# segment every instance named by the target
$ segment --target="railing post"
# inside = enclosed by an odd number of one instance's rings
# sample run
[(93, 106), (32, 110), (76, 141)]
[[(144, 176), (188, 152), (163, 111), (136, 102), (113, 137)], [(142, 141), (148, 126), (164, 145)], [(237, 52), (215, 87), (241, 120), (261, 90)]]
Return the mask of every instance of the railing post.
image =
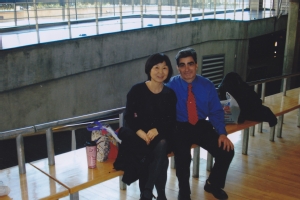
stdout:
[(16, 7), (16, 3), (14, 3), (14, 16), (15, 26), (17, 26), (17, 14)]
[(48, 164), (51, 165), (55, 165), (55, 162), (54, 155), (55, 157), (54, 148), (53, 133), (51, 128), (48, 128), (46, 131), (46, 140), (47, 146), (48, 160)]
[(216, 19), (216, 0), (214, 0), (214, 19)]
[(23, 137), (20, 133), (16, 138), (17, 155), (18, 159), (19, 173), (20, 174), (24, 174), (26, 173), (25, 160), (24, 146)]
[(77, 9), (77, 5), (76, 1), (78, 0), (73, 1), (76, 3), (74, 3), (75, 5), (75, 16), (77, 22), (78, 19)]
[(224, 18), (226, 21), (226, 12), (227, 0), (225, 0), (224, 5)]
[(134, 14), (134, 0), (131, 0), (132, 8), (132, 14)]
[(141, 28), (143, 28), (143, 0), (140, 0), (140, 5), (141, 19)]
[(72, 130), (71, 143), (71, 148), (72, 152), (74, 150), (76, 150), (76, 137), (75, 130)]
[(174, 0), (175, 2), (175, 21), (177, 24), (178, 20), (178, 0)]
[(242, 2), (242, 20), (243, 22), (244, 10), (244, 0)]
[(68, 23), (69, 36), (70, 40), (72, 37), (71, 30), (70, 15), (70, 2), (69, 1), (71, 0), (68, 0), (67, 5), (67, 9)]
[(99, 34), (99, 30), (98, 15), (98, 0), (95, 0), (95, 12), (96, 26), (96, 34), (98, 35)]
[(123, 31), (123, 26), (122, 13), (122, 0), (119, 0), (119, 9), (120, 15), (119, 13), (120, 17), (120, 30)]
[[(265, 93), (266, 83), (262, 83), (262, 87), (261, 96), (262, 103), (264, 103), (265, 95)], [(258, 126), (258, 132), (261, 133), (262, 133), (263, 123), (259, 123)]]
[[(119, 185), (120, 189), (125, 190), (126, 190), (126, 185), (122, 180), (123, 176), (119, 176)], [(124, 125), (124, 116), (123, 112), (119, 114), (119, 127), (123, 127)]]
[(160, 7), (162, 7), (162, 3), (161, 0), (158, 0), (158, 6), (159, 20), (159, 25), (163, 24), (162, 23), (162, 13), (161, 12), (162, 8)]
[[(250, 130), (250, 135), (253, 136), (255, 136), (255, 126), (250, 127), (250, 128), (249, 132)], [(257, 83), (254, 87), (254, 90), (257, 94), (258, 90), (258, 85)]]
[(40, 43), (39, 28), (38, 23), (37, 8), (36, 4), (36, 0), (33, 0), (34, 6), (34, 11), (36, 26), (37, 38), (37, 42)]
[(205, 0), (202, 0), (202, 19), (204, 19), (204, 15), (205, 5)]
[(283, 81), (283, 96), (286, 96), (287, 84), (287, 78), (284, 78)]
[(193, 1), (191, 0), (189, 0), (190, 6), (190, 21), (192, 21), (192, 12), (193, 8), (192, 5)]
[(100, 0), (100, 17), (102, 17), (102, 0)]

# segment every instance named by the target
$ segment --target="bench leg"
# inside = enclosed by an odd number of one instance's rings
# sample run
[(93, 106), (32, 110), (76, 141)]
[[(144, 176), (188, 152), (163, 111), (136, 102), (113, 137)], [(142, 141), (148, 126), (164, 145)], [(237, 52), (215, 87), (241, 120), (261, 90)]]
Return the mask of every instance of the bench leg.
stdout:
[(284, 115), (282, 115), (278, 117), (277, 130), (277, 137), (280, 138), (282, 137), (282, 127), (283, 123)]
[(122, 180), (123, 176), (119, 176), (119, 181), (120, 189), (122, 190), (126, 190), (126, 185)]
[(259, 123), (258, 126), (258, 132), (261, 133), (262, 133), (263, 123)]
[(255, 136), (255, 126), (251, 126), (253, 127), (250, 127), (250, 134), (251, 136)]
[(213, 166), (213, 157), (208, 151), (207, 154), (207, 169), (206, 167), (207, 171), (211, 171), (211, 170)]
[(175, 160), (174, 156), (171, 156), (170, 160), (171, 158), (171, 162), (170, 166), (173, 170), (174, 169), (176, 168), (175, 164)]
[(198, 178), (199, 177), (200, 161), (200, 147), (198, 146), (199, 147), (195, 147), (193, 150), (193, 176), (194, 178)]
[(274, 142), (275, 132), (275, 127), (277, 126), (272, 126), (274, 127), (270, 127), (270, 136), (269, 140), (273, 142)]
[(242, 150), (242, 154), (247, 155), (248, 148), (249, 136), (249, 128), (247, 128), (243, 130), (243, 143)]
[(79, 192), (75, 192), (77, 193), (70, 194), (70, 200), (79, 200)]
[(300, 127), (300, 107), (298, 110), (298, 119), (297, 126)]

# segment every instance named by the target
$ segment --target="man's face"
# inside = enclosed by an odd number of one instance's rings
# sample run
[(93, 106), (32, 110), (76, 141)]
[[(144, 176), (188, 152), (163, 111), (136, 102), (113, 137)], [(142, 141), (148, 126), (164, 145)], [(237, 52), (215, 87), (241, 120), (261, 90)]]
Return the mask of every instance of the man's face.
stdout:
[(195, 63), (194, 59), (190, 56), (189, 57), (181, 58), (180, 57), (179, 63), (177, 67), (178, 70), (180, 74), (182, 79), (189, 83), (190, 83), (195, 79), (198, 66), (197, 63)]

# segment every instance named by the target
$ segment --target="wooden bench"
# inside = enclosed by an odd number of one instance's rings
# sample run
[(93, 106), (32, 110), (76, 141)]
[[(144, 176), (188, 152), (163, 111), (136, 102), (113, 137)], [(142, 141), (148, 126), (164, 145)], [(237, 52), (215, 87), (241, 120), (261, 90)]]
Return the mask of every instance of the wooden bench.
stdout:
[(0, 197), (0, 200), (12, 200), (10, 199), (19, 200), (31, 200), (44, 199), (42, 200), (51, 199), (57, 199), (68, 196), (69, 192), (67, 188), (52, 179), (51, 178), (27, 163), (26, 166), (26, 174), (19, 174), (18, 166), (11, 167), (6, 169), (0, 170), (0, 181), (2, 181), (4, 185), (8, 186), (10, 189), (10, 193), (6, 196)]
[(97, 162), (97, 167), (94, 169), (89, 169), (87, 165), (87, 161), (86, 152), (85, 148), (81, 148), (76, 150), (58, 155), (55, 156), (55, 165), (49, 165), (47, 158), (32, 162), (29, 164), (31, 165), (44, 173), (68, 189), (70, 194), (70, 200), (79, 199), (79, 191), (89, 187), (113, 178), (118, 177), (123, 175), (123, 171), (117, 171), (113, 169), (113, 164), (114, 160), (110, 159), (104, 162)]
[[(85, 148), (80, 149), (55, 156), (55, 165), (48, 165), (48, 160), (47, 158), (29, 163), (68, 189), (72, 200), (79, 199), (79, 191), (94, 185), (116, 177), (122, 177), (124, 171), (117, 171), (113, 169), (113, 164), (114, 160), (109, 160), (105, 162), (97, 162), (97, 169), (88, 169), (86, 159)], [(266, 97), (264, 105), (268, 106), (276, 116), (280, 116), (295, 109), (300, 108), (299, 98), (300, 88), (287, 91), (286, 97), (280, 93)], [(258, 124), (261, 122), (249, 121), (248, 120), (241, 124), (232, 124), (226, 125), (226, 129), (229, 134), (239, 131), (244, 130), (243, 137), (243, 154), (247, 154), (248, 148), (249, 132), (249, 128)], [(199, 170), (200, 148), (196, 145), (191, 145), (194, 152), (193, 159), (193, 177), (199, 177)], [(211, 169), (213, 162), (212, 156), (208, 153), (207, 164), (207, 170)], [(120, 187), (122, 190), (126, 188), (125, 184), (120, 181)], [(270, 135), (274, 135), (275, 127), (271, 127)], [(172, 157), (171, 162), (171, 167), (174, 166), (174, 159)], [(173, 156), (173, 153), (168, 155)]]

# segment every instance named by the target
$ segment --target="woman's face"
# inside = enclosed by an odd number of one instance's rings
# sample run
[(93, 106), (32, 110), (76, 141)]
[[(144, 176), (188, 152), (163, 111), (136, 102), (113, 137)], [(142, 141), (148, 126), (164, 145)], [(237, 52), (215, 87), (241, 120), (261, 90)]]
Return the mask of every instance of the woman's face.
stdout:
[(150, 72), (151, 81), (156, 81), (154, 82), (162, 83), (165, 79), (166, 81), (167, 75), (168, 77), (169, 70), (168, 66), (167, 66), (165, 61), (161, 63), (157, 63), (159, 64), (153, 66)]

